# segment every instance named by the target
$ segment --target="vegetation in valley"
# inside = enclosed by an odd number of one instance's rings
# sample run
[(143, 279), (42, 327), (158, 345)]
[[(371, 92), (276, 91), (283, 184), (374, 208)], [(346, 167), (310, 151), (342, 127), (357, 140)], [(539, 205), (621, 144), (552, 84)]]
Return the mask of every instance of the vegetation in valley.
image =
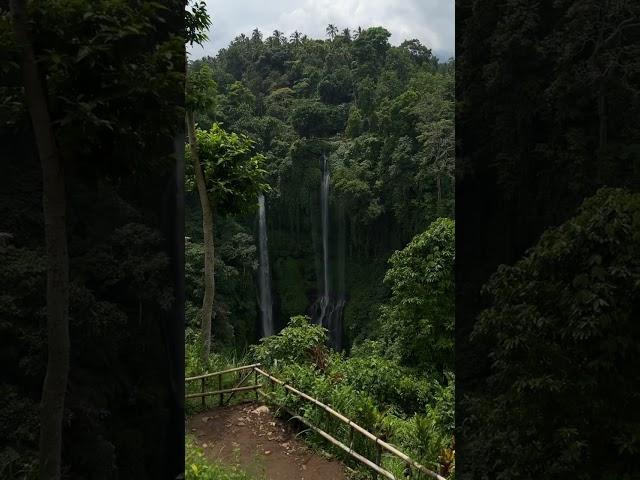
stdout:
[[(191, 75), (204, 70), (215, 83), (217, 94), (208, 111), (195, 115), (199, 128), (206, 131), (216, 122), (224, 131), (246, 136), (253, 141), (253, 151), (265, 157), (264, 166), (270, 190), (266, 195), (269, 245), (274, 296), (274, 309), (281, 328), (289, 317), (306, 312), (320, 290), (322, 252), (319, 197), (322, 173), (322, 157), (326, 155), (331, 173), (330, 230), (332, 283), (348, 297), (344, 315), (345, 348), (377, 328), (378, 307), (389, 292), (382, 283), (388, 258), (439, 217), (453, 217), (453, 62), (441, 63), (417, 40), (408, 40), (400, 46), (390, 46), (386, 29), (378, 27), (332, 35), (326, 40), (311, 39), (295, 31), (289, 38), (279, 31), (266, 38), (257, 30), (249, 36), (241, 35), (215, 57), (190, 62)], [(254, 288), (236, 289), (236, 282), (250, 280), (252, 267), (257, 267), (257, 254), (253, 254), (256, 207), (246, 214), (231, 213), (216, 220), (215, 243), (221, 251), (215, 259), (218, 276), (212, 337), (218, 348), (256, 340), (259, 336)], [(201, 216), (196, 195), (187, 199), (187, 234), (194, 250), (202, 243)], [(196, 309), (202, 297), (187, 297)]]

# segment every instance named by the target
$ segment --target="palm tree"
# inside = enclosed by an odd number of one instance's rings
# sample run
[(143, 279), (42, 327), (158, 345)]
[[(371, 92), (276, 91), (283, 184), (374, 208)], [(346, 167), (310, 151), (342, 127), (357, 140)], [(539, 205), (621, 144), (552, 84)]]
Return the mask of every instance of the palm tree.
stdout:
[(342, 36), (346, 39), (344, 40), (350, 41), (351, 39), (351, 33), (349, 28), (344, 28), (342, 32)]
[(290, 37), (294, 44), (299, 45), (301, 40), (302, 34), (296, 30), (296, 31), (293, 32)]
[(333, 24), (329, 24), (326, 29), (326, 31), (327, 35), (331, 38), (332, 41), (334, 39), (338, 32), (338, 28), (334, 25)]
[(362, 27), (358, 26), (356, 33), (354, 33), (353, 38), (356, 39), (360, 37), (362, 33)]
[(280, 41), (282, 34), (278, 29), (274, 30), (272, 34), (272, 37), (276, 42), (278, 44), (282, 43)]

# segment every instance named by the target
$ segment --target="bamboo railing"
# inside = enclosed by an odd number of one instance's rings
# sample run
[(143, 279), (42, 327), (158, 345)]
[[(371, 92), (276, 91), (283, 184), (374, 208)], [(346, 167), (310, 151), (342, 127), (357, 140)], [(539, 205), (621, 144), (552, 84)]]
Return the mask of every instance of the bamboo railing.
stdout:
[[(185, 399), (196, 398), (200, 397), (202, 402), (202, 406), (206, 406), (206, 396), (219, 396), (219, 406), (224, 405), (224, 394), (231, 394), (227, 399), (227, 404), (237, 392), (255, 391), (257, 400), (257, 392), (261, 387), (257, 381), (257, 374), (253, 369), (261, 365), (259, 363), (233, 368), (217, 372), (209, 373), (197, 376), (185, 378), (185, 382), (192, 382), (200, 380), (201, 384), (201, 391), (199, 392), (185, 395)], [(249, 373), (239, 380), (234, 387), (223, 389), (223, 375), (249, 370)], [(218, 389), (213, 391), (206, 392), (206, 380), (217, 376), (218, 382)], [(249, 377), (253, 372), (255, 376), (254, 385), (242, 386)]]
[[(270, 380), (273, 384), (277, 384), (297, 396), (314, 404), (350, 428), (350, 445), (348, 446), (321, 429), (313, 425), (307, 420), (284, 407), (280, 406), (290, 414), (292, 418), (299, 421), (345, 452), (377, 473), (391, 480), (397, 480), (393, 474), (380, 466), (382, 449), (404, 462), (409, 468), (413, 468), (435, 480), (446, 480), (446, 478), (418, 463), (392, 445), (384, 441), (330, 407), (261, 369), (261, 364), (254, 364), (212, 373), (186, 378), (186, 382), (201, 380), (201, 392), (186, 395), (186, 399), (201, 397), (204, 406), (206, 396), (215, 395), (220, 395), (219, 405), (223, 405), (223, 394), (230, 393), (229, 401), (236, 392), (242, 392), (254, 390), (258, 399), (258, 394), (270, 402), (274, 402), (270, 395), (261, 391), (262, 386), (258, 382), (258, 374)], [(372, 461), (354, 451), (352, 447), (354, 430), (358, 432), (375, 444), (377, 448), (376, 462)], [(250, 370), (238, 383), (234, 388), (222, 389), (222, 374)], [(205, 379), (217, 376), (219, 388), (217, 391), (205, 392)], [(254, 385), (246, 386), (242, 385), (250, 376), (254, 372)]]

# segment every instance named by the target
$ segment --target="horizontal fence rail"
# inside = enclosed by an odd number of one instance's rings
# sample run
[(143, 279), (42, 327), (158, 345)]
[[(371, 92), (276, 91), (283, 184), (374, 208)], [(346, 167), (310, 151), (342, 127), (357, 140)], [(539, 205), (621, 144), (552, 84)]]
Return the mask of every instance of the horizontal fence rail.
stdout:
[(186, 399), (193, 398), (197, 398), (207, 396), (211, 396), (223, 394), (236, 392), (257, 390), (261, 388), (260, 384), (247, 386), (237, 387), (226, 389), (208, 392), (200, 392), (186, 395), (185, 397)]
[[(258, 383), (258, 375), (267, 378), (273, 383), (280, 385), (286, 390), (314, 404), (351, 428), (351, 442), (353, 439), (353, 431), (357, 431), (375, 444), (378, 449), (378, 457), (375, 463), (354, 451), (351, 447), (346, 445), (326, 432), (313, 425), (307, 420), (284, 407), (280, 407), (289, 413), (292, 418), (299, 421), (354, 458), (378, 473), (391, 480), (397, 480), (394, 475), (380, 466), (380, 451), (384, 450), (401, 460), (407, 465), (436, 480), (446, 480), (446, 478), (415, 461), (392, 445), (386, 442), (330, 407), (261, 369), (261, 364), (253, 364), (187, 378), (186, 382), (201, 380), (201, 392), (186, 395), (185, 399), (202, 397), (202, 405), (205, 405), (205, 396), (220, 395), (219, 405), (223, 405), (223, 397), (227, 392), (231, 395), (228, 400), (237, 392), (255, 391), (256, 397), (261, 396), (273, 402), (272, 398), (267, 394), (261, 391), (262, 386)], [(222, 389), (222, 375), (237, 372), (249, 370), (251, 371), (241, 379), (234, 388)], [(219, 390), (209, 392), (205, 392), (205, 380), (212, 377), (218, 377)], [(253, 371), (255, 375), (254, 385), (243, 386), (244, 382), (250, 377)]]
[(210, 373), (205, 374), (197, 376), (184, 378), (186, 382), (212, 377), (234, 372), (251, 369), (255, 367), (259, 367), (262, 365), (259, 363), (243, 366), (233, 368), (221, 371)]
[[(255, 391), (257, 400), (257, 392), (261, 387), (257, 381), (257, 373), (254, 369), (262, 364), (257, 363), (255, 364), (232, 368), (221, 371), (185, 378), (186, 383), (191, 382), (200, 381), (200, 392), (193, 393), (185, 395), (185, 399), (197, 398), (201, 398), (202, 407), (206, 406), (206, 397), (211, 396), (219, 396), (219, 405), (221, 406), (225, 404), (224, 397), (225, 394), (230, 394), (226, 401), (228, 403), (237, 392)], [(231, 388), (223, 388), (223, 375), (230, 374), (235, 372), (239, 373), (248, 369), (249, 373), (239, 380), (235, 386)], [(218, 389), (213, 391), (206, 392), (206, 380), (215, 377), (218, 379)], [(243, 386), (253, 372), (255, 379), (254, 385)]]

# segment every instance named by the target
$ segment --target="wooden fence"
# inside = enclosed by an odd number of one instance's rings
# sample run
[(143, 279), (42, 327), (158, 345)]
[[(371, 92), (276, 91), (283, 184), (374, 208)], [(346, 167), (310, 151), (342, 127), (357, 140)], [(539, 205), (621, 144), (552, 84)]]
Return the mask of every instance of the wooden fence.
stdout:
[[(219, 396), (219, 407), (229, 403), (231, 399), (238, 392), (255, 391), (257, 400), (257, 391), (262, 387), (257, 381), (258, 374), (254, 369), (260, 366), (260, 364), (253, 364), (229, 369), (217, 372), (209, 373), (193, 377), (184, 378), (186, 383), (200, 381), (200, 392), (187, 394), (185, 398), (187, 399), (200, 397), (202, 402), (202, 406), (206, 405), (205, 400), (207, 396)], [(239, 374), (248, 370), (247, 374), (238, 378), (235, 386), (231, 388), (223, 389), (223, 376), (227, 374), (235, 373)], [(206, 392), (206, 381), (215, 377), (217, 378), (218, 390), (210, 391)], [(244, 386), (245, 382), (254, 374), (254, 384)], [(225, 403), (224, 396), (225, 394), (230, 394)]]
[[(252, 364), (212, 373), (186, 378), (186, 382), (200, 381), (201, 385), (200, 392), (186, 395), (187, 399), (201, 397), (203, 407), (207, 396), (219, 396), (219, 405), (228, 404), (235, 393), (242, 392), (255, 391), (256, 398), (260, 395), (271, 403), (275, 403), (270, 395), (261, 391), (262, 386), (258, 381), (258, 376), (268, 379), (272, 385), (278, 385), (297, 396), (314, 404), (350, 428), (349, 445), (347, 445), (316, 426), (311, 424), (308, 420), (284, 407), (278, 406), (288, 412), (292, 417), (317, 433), (331, 443), (344, 451), (349, 455), (381, 475), (391, 480), (398, 480), (393, 474), (380, 466), (382, 450), (403, 461), (410, 470), (414, 469), (436, 480), (446, 480), (444, 477), (415, 461), (392, 445), (384, 441), (325, 404), (271, 375), (261, 368), (261, 364)], [(377, 452), (375, 462), (353, 451), (353, 444), (354, 432), (358, 432), (374, 443)], [(223, 389), (223, 375), (234, 373), (235, 371), (239, 377), (234, 387)], [(206, 392), (206, 380), (214, 377), (218, 378), (218, 390)], [(253, 385), (243, 385), (253, 375), (254, 379)], [(224, 394), (229, 394), (228, 399), (224, 400)], [(247, 372), (244, 376), (239, 376), (240, 372)]]

